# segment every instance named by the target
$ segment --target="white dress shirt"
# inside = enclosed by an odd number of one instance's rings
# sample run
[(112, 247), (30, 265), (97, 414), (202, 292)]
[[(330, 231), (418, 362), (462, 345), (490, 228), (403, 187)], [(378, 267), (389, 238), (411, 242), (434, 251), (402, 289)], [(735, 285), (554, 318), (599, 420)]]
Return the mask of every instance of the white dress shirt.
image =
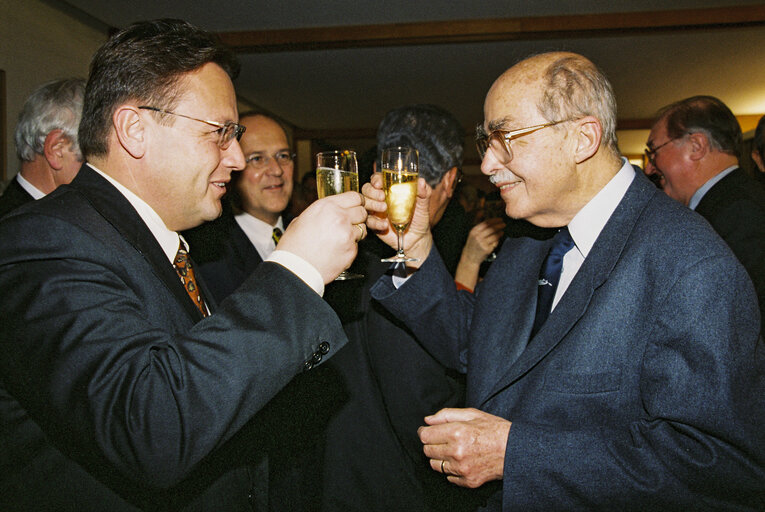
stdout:
[(567, 225), (575, 246), (564, 255), (561, 273), (552, 306), (553, 310), (577, 273), (602, 230), (623, 197), (635, 177), (635, 170), (628, 161), (622, 158), (623, 165), (620, 170), (574, 217)]
[(272, 234), (275, 227), (284, 232), (283, 220), (281, 216), (278, 219), (276, 225), (272, 225), (257, 218), (248, 213), (242, 212), (235, 215), (235, 220), (257, 251), (264, 261), (273, 253), (276, 244), (273, 239)]
[[(88, 163), (90, 167), (113, 185), (130, 203), (147, 226), (160, 245), (172, 265), (174, 261), (180, 244), (182, 241), (188, 251), (189, 249), (188, 243), (178, 233), (168, 229), (157, 213), (143, 200), (110, 176)], [(308, 262), (296, 255), (285, 251), (274, 251), (267, 260), (280, 264), (292, 272), (321, 296), (323, 296), (324, 284), (319, 271)]]
[(37, 200), (47, 195), (41, 191), (22, 176), (20, 172), (16, 174), (16, 179), (20, 186), (33, 197), (33, 199)]

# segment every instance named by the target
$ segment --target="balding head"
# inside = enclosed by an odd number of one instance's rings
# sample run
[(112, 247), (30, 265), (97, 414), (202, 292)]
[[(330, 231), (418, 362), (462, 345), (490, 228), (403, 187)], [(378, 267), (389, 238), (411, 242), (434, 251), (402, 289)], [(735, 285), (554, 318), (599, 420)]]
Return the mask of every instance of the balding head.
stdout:
[(537, 92), (535, 106), (540, 114), (549, 122), (593, 116), (600, 122), (602, 129), (602, 145), (614, 154), (618, 154), (616, 134), (616, 102), (612, 88), (608, 80), (599, 68), (588, 59), (578, 54), (567, 52), (553, 52), (533, 56), (522, 61), (509, 69), (497, 79), (488, 93), (503, 96), (503, 92), (512, 87), (525, 87)]
[(532, 56), (511, 67), (496, 80), (488, 93), (484, 106), (484, 124), (478, 128), (479, 149), (483, 157), (481, 169), (499, 189), (507, 206), (506, 213), (513, 218), (522, 218), (540, 226), (563, 226), (621, 169), (615, 133), (615, 100), (609, 82), (593, 63), (578, 54), (557, 52)]

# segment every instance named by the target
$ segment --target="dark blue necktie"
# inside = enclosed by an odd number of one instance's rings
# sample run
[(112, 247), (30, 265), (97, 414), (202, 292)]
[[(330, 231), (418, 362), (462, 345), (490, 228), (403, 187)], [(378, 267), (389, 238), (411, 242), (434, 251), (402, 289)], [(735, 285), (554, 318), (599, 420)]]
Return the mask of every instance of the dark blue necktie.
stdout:
[(538, 284), (538, 297), (536, 314), (531, 334), (531, 338), (536, 334), (549, 316), (562, 269), (563, 256), (574, 246), (574, 244), (567, 227), (563, 227), (553, 238), (553, 243), (547, 256), (544, 261), (540, 272)]

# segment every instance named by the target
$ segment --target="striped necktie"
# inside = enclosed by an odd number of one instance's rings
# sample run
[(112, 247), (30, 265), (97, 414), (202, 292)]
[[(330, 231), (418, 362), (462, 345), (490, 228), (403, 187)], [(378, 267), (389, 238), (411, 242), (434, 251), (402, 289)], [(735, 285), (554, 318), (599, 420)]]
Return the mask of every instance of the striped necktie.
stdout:
[(274, 227), (272, 233), (272, 238), (275, 244), (276, 245), (279, 241), (283, 233), (282, 230), (277, 227)]

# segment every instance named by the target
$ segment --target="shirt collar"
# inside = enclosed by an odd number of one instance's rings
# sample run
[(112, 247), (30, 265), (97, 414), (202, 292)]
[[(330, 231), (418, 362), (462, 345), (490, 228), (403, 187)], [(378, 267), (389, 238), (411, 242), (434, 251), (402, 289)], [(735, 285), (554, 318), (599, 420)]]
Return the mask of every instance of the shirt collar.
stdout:
[(284, 232), (283, 221), (281, 215), (274, 226), (257, 218), (246, 212), (242, 212), (235, 215), (235, 219), (247, 237), (263, 259), (267, 258), (275, 248), (275, 244), (272, 238), (273, 229), (276, 227)]
[(701, 200), (708, 191), (717, 183), (726, 176), (736, 169), (739, 165), (734, 165), (725, 169), (710, 179), (695, 192), (691, 198), (688, 205), (689, 209), (695, 210)]
[[(91, 164), (86, 164), (111, 183), (131, 204), (153, 235), (171, 263), (174, 261), (182, 239), (177, 232), (168, 229), (158, 214), (142, 199), (120, 183)], [(183, 240), (184, 244), (188, 251), (188, 244)]]
[(22, 176), (19, 171), (16, 176), (17, 181), (22, 188), (28, 193), (36, 200), (40, 199), (46, 195), (45, 193), (40, 190)]
[(568, 225), (571, 236), (582, 256), (586, 258), (600, 233), (620, 202), (635, 177), (635, 170), (626, 158), (622, 158), (623, 165), (614, 177), (578, 212)]

